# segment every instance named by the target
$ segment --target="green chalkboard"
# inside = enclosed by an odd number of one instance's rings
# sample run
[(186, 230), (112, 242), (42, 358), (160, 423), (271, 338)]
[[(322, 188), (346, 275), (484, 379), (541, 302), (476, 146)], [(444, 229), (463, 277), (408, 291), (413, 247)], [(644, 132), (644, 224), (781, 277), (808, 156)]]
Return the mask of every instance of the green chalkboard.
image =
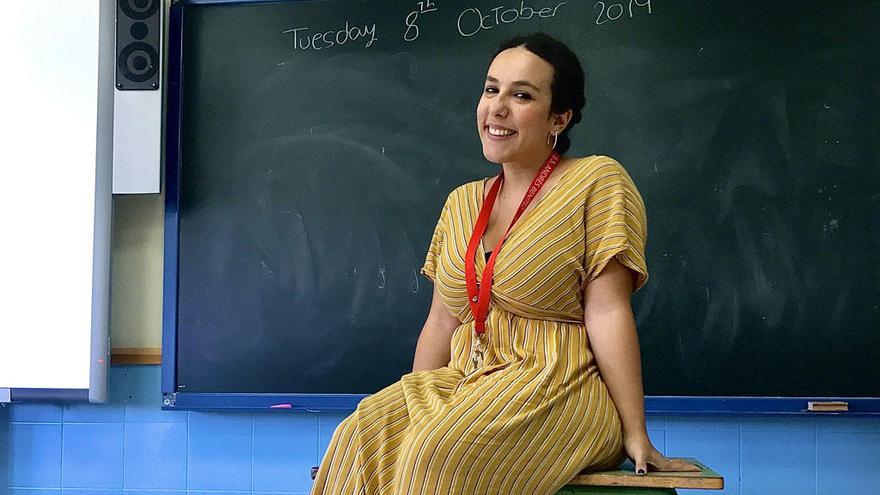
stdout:
[(648, 206), (650, 282), (634, 298), (648, 394), (703, 396), (880, 396), (880, 36), (880, 1), (671, 1), (665, 0), (597, 1), (519, 0), (471, 1), (331, 0), (263, 3), (180, 3), (182, 28), (177, 308), (177, 382), (189, 392), (264, 393), (372, 393), (409, 372), (416, 340), (428, 310), (432, 287), (418, 272), (444, 198), (456, 185), (494, 174), (498, 167), (484, 161), (475, 127), (475, 109), (491, 54), (503, 38), (544, 30), (570, 44), (581, 57), (588, 75), (585, 120), (574, 130), (572, 155), (606, 154), (625, 164)]

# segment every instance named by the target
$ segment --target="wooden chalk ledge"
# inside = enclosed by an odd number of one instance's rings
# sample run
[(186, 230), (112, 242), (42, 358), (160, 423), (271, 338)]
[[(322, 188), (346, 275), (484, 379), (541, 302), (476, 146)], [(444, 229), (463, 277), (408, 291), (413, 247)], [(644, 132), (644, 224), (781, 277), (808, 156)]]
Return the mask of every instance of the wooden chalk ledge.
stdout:
[(150, 365), (161, 364), (161, 358), (162, 356), (161, 347), (126, 348), (119, 347), (117, 348), (111, 348), (111, 365)]

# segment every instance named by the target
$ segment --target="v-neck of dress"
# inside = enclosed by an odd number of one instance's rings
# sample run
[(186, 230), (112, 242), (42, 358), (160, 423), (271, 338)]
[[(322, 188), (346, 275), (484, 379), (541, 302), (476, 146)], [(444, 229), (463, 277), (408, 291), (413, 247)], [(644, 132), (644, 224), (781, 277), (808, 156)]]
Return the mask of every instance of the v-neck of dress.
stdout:
[[(544, 199), (551, 195), (568, 176), (572, 170), (582, 159), (575, 159), (563, 172), (552, 186), (547, 191), (534, 201), (513, 226), (508, 234), (507, 239), (509, 239), (520, 227), (525, 222), (533, 216), (533, 212), (546, 201)], [(478, 198), (477, 212), (481, 210), (485, 201), (487, 182), (494, 177), (485, 177), (480, 183)], [(486, 252), (482, 237), (479, 244), (479, 251), (485, 255), (479, 258), (486, 264), (485, 256)]]

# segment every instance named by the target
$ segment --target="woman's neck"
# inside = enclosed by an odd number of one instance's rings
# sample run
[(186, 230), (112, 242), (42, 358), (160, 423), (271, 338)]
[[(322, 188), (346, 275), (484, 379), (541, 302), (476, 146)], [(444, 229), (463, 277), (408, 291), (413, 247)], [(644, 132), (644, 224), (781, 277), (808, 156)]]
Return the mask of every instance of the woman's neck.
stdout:
[(508, 190), (519, 191), (524, 191), (530, 187), (539, 169), (543, 166), (552, 151), (548, 149), (540, 158), (534, 158), (524, 161), (510, 162), (506, 162), (502, 164), (504, 175), (504, 185)]

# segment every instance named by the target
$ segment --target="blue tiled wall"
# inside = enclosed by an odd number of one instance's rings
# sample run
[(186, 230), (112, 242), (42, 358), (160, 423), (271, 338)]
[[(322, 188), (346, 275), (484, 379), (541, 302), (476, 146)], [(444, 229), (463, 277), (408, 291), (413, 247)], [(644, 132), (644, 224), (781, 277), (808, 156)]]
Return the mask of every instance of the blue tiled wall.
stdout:
[[(309, 493), (311, 467), (318, 463), (334, 429), (346, 414), (165, 412), (160, 410), (159, 367), (155, 366), (112, 367), (110, 378), (110, 405), (52, 405), (18, 404), (0, 410), (0, 491), (7, 487), (10, 495), (212, 495)], [(671, 417), (650, 417), (648, 430), (656, 446), (668, 455), (697, 457), (726, 476), (726, 494), (857, 494), (880, 495), (880, 419), (812, 418), (755, 418), (741, 417), (701, 418)]]

